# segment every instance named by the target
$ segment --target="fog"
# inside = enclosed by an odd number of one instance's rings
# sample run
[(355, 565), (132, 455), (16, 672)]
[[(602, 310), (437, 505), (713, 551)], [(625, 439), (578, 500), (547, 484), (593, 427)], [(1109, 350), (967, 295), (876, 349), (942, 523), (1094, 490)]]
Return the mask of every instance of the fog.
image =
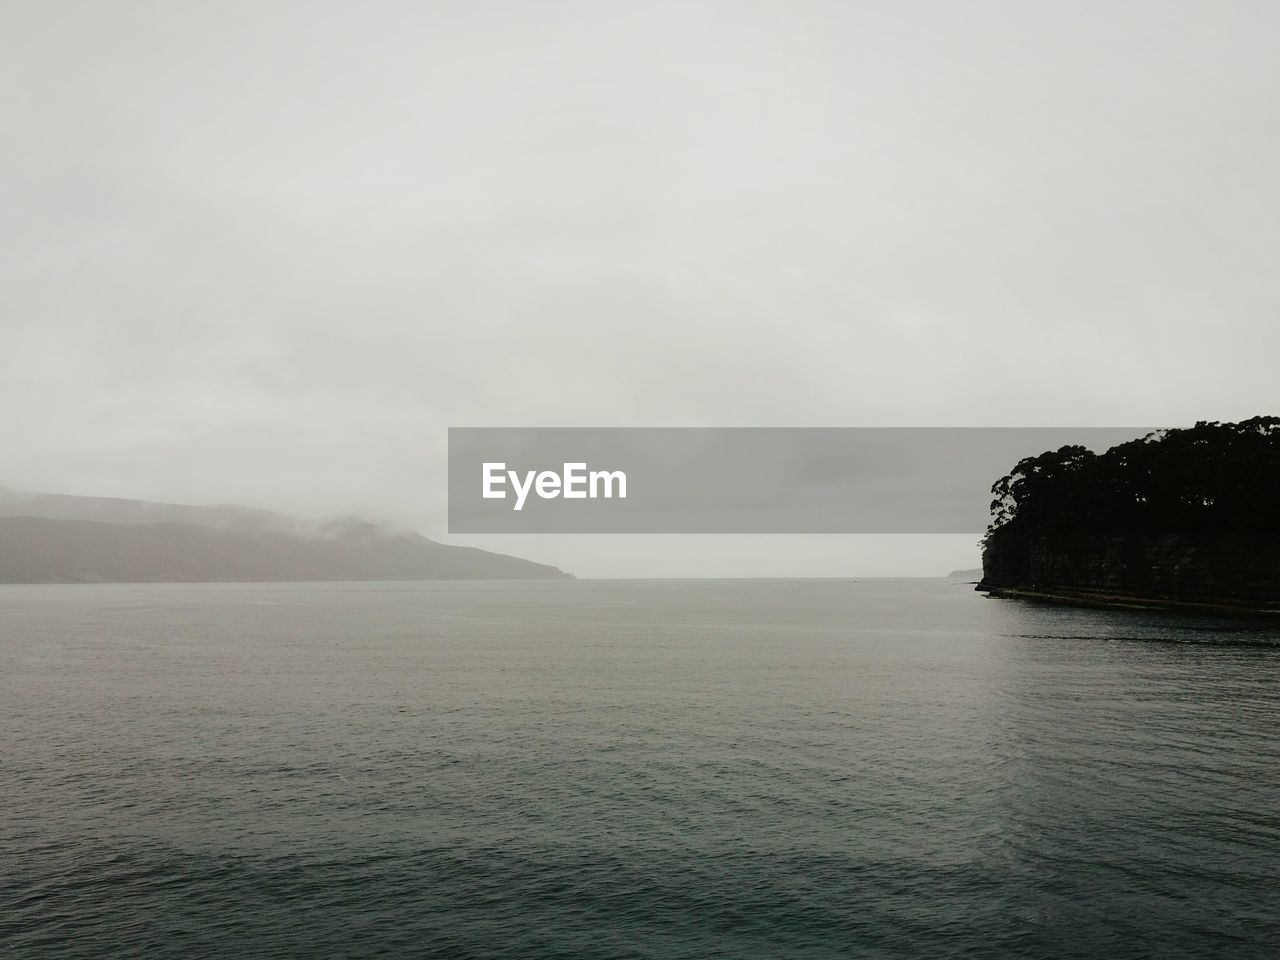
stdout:
[(1280, 236), (1277, 7), (1254, 3), (289, 3), (8, 3), (0, 12), (0, 344), (0, 485), (60, 492), (255, 506), (310, 515), (358, 512), (403, 522), (429, 535), (551, 562), (584, 576), (849, 575), (937, 573), (976, 562), (973, 537), (446, 537), (445, 449), (448, 426), (943, 426), (1170, 425), (1274, 412)]

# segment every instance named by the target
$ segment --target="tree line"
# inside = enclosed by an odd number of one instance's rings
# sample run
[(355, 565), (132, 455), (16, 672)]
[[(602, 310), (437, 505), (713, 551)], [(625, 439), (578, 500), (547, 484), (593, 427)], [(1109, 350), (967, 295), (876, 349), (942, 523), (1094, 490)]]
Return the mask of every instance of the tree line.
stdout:
[(1196, 541), (1231, 535), (1280, 541), (1280, 417), (1256, 417), (1236, 423), (1200, 421), (1192, 428), (1161, 430), (1096, 454), (1082, 446), (1067, 446), (1022, 460), (992, 487), (991, 518), (983, 546), (1019, 540), (1031, 534), (1080, 533), (1134, 535), (1179, 535)]

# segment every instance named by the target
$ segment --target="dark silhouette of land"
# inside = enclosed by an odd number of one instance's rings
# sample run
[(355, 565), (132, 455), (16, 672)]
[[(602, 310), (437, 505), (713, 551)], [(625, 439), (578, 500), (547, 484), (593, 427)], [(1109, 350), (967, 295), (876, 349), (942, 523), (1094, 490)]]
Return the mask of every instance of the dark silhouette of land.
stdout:
[(414, 532), (351, 517), (317, 524), (281, 514), (233, 506), (202, 507), (131, 500), (22, 493), (0, 490), (0, 582), (165, 582), (504, 579), (558, 578), (566, 575), (554, 567), (477, 549), (440, 544)]
[(1024, 459), (993, 486), (992, 520), (983, 542), (983, 577), (978, 589), (1000, 594), (1080, 602), (1280, 611), (1280, 417), (1257, 417), (1237, 423), (1199, 422), (1193, 428), (1161, 431), (1096, 454), (1081, 446), (1069, 446)]

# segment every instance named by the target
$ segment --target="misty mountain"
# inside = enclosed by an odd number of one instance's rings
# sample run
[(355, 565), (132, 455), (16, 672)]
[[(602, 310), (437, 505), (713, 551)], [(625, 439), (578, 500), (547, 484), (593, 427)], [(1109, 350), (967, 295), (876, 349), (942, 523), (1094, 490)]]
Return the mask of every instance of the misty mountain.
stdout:
[(554, 567), (473, 548), (446, 545), (390, 525), (349, 517), (318, 524), (282, 514), (236, 506), (194, 506), (119, 499), (29, 493), (0, 489), (0, 582), (148, 582), (483, 579), (559, 578), (566, 575)]
[(52, 519), (83, 520), (117, 524), (180, 523), (232, 530), (249, 531), (272, 530), (302, 534), (319, 532), (319, 525), (296, 517), (248, 507), (227, 505), (199, 506), (114, 498), (78, 496), (23, 491), (0, 487), (0, 516), (28, 516)]

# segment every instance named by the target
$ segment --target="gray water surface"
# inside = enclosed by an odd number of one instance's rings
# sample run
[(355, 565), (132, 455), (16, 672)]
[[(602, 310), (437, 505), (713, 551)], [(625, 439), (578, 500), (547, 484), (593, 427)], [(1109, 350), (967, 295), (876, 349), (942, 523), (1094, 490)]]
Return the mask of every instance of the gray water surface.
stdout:
[(947, 581), (642, 582), (0, 586), (0, 953), (7, 957), (814, 957), (1275, 957), (1280, 955), (1280, 629), (1142, 613), (1074, 610), (987, 599)]

